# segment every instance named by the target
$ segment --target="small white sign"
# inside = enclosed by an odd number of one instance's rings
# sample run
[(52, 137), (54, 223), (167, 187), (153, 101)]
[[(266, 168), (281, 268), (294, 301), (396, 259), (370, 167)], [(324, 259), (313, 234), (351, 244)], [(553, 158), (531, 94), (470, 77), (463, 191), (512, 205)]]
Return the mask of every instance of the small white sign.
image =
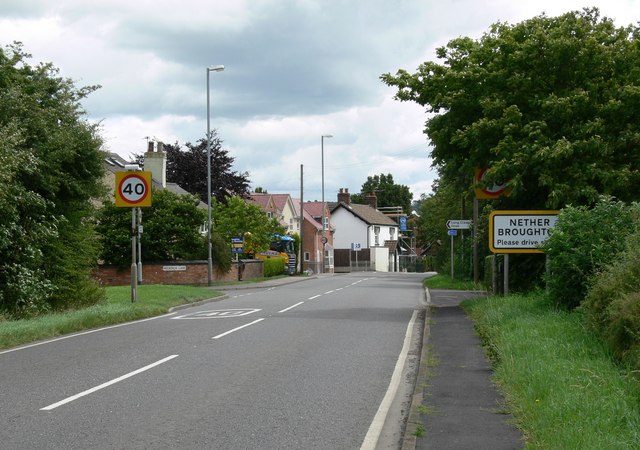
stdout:
[(472, 221), (470, 220), (448, 220), (447, 223), (447, 228), (450, 229), (470, 229), (471, 227)]
[(351, 250), (354, 251), (361, 251), (361, 244), (359, 243), (352, 243), (351, 246)]
[(163, 266), (163, 271), (169, 272), (172, 271), (185, 271), (187, 270), (186, 266), (182, 265), (176, 265), (174, 266)]

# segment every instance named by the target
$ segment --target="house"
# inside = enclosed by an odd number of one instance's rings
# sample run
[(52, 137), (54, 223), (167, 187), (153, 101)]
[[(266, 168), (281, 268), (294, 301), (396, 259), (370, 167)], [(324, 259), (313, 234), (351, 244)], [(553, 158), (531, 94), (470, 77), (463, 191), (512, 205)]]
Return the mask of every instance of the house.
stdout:
[(300, 221), (298, 209), (294, 204), (290, 194), (279, 194), (257, 193), (250, 193), (249, 201), (258, 205), (266, 212), (269, 217), (277, 218), (281, 225), (285, 227), (288, 234), (299, 233), (300, 229)]
[[(327, 225), (324, 235), (327, 241), (323, 243), (322, 213), (322, 202), (305, 202), (303, 206), (303, 229), (301, 234), (303, 242), (302, 247), (302, 263), (301, 270), (316, 273), (333, 273), (334, 269), (333, 237), (334, 231), (330, 224), (330, 216), (326, 201), (324, 205), (325, 211), (325, 222)], [(293, 202), (299, 212), (300, 209), (300, 199), (294, 199)]]
[(333, 273), (333, 235), (330, 225), (330, 214), (326, 203), (324, 204), (325, 220), (327, 227), (324, 236), (327, 240), (323, 244), (322, 215), (322, 202), (305, 202), (302, 217), (302, 230), (301, 226), (300, 199), (293, 199), (287, 194), (251, 193), (248, 200), (258, 205), (271, 217), (277, 218), (286, 229), (288, 234), (299, 234), (302, 238), (301, 251), (302, 255), (299, 267), (299, 271), (310, 271), (314, 273)]
[(399, 226), (394, 220), (377, 210), (377, 198), (375, 193), (366, 194), (365, 198), (368, 205), (352, 204), (348, 190), (341, 188), (338, 194), (338, 203), (331, 209), (331, 218), (332, 224), (335, 228), (334, 245), (336, 251), (351, 251), (352, 247), (360, 249), (368, 249), (370, 256), (370, 269), (383, 272), (390, 271), (397, 271), (399, 266), (399, 252), (398, 248)]
[[(157, 189), (168, 190), (179, 195), (189, 195), (191, 194), (175, 183), (167, 182), (166, 177), (166, 154), (163, 150), (163, 144), (158, 142), (157, 149), (153, 142), (149, 142), (148, 149), (144, 156), (144, 170), (152, 172), (152, 188)], [(115, 198), (115, 173), (120, 172), (127, 171), (127, 166), (133, 164), (126, 161), (116, 153), (109, 153), (104, 160), (105, 174), (104, 183), (112, 197), (110, 198)], [(207, 204), (200, 200), (198, 207), (203, 208), (207, 208)]]

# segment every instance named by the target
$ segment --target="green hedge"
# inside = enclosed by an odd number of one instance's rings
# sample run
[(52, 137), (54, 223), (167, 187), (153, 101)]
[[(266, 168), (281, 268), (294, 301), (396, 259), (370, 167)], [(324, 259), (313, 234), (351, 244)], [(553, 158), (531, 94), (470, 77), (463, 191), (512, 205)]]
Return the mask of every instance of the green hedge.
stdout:
[(264, 276), (269, 277), (281, 275), (285, 273), (285, 259), (282, 257), (271, 257), (263, 260), (264, 264)]

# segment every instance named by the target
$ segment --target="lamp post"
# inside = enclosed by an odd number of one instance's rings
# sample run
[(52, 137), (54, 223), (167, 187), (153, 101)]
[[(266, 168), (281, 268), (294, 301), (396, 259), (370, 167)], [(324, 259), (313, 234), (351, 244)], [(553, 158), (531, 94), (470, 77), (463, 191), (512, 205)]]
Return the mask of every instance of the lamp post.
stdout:
[(210, 90), (209, 86), (210, 72), (220, 72), (224, 70), (224, 65), (217, 65), (206, 68), (207, 82), (207, 204), (208, 210), (207, 233), (208, 257), (208, 285), (211, 286), (212, 282), (212, 254), (211, 231), (212, 226), (211, 211), (211, 168), (210, 117)]
[(322, 273), (326, 272), (325, 271), (325, 247), (327, 240), (325, 234), (325, 220), (326, 222), (325, 213), (324, 185), (324, 139), (334, 137), (331, 135), (321, 135), (321, 168), (322, 190), (322, 242), (323, 246), (322, 263)]

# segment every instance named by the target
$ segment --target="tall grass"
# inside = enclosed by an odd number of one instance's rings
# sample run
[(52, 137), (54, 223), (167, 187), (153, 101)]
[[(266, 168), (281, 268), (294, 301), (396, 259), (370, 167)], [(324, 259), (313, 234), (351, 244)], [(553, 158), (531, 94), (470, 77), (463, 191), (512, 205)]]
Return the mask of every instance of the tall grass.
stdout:
[(640, 385), (632, 373), (618, 367), (604, 344), (585, 329), (583, 317), (578, 314), (557, 309), (540, 293), (522, 296), (493, 297), (465, 302), (464, 306), (474, 321), (494, 363), (495, 380), (503, 389), (510, 409), (527, 438), (527, 449), (640, 449)]
[(49, 314), (26, 320), (0, 320), (0, 348), (8, 348), (35, 341), (54, 337), (73, 332), (150, 317), (164, 313), (174, 306), (191, 303), (199, 300), (216, 297), (222, 294), (205, 287), (156, 285), (140, 285), (138, 289), (137, 303), (131, 303), (131, 291), (129, 286), (106, 287), (106, 302), (86, 308), (58, 313)]

